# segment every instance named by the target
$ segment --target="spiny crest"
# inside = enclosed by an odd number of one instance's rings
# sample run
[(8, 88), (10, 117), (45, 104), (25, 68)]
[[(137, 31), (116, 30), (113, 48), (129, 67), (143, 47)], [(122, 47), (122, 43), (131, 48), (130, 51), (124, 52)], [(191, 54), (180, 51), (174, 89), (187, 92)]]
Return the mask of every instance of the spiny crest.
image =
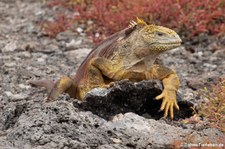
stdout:
[(150, 25), (149, 24), (147, 28), (148, 32), (154, 32), (156, 28), (157, 27), (153, 24)]
[(137, 24), (135, 21), (131, 20), (129, 26), (129, 28), (134, 28)]
[(139, 25), (143, 25), (144, 26), (148, 24), (144, 21), (145, 20), (139, 19), (137, 16), (136, 20), (137, 18), (137, 24)]
[(140, 19), (137, 17), (136, 19), (138, 20), (136, 22), (132, 20), (131, 21), (129, 25), (130, 28), (133, 28), (138, 25), (142, 26), (146, 26), (147, 24), (144, 20)]
[(143, 28), (148, 32), (155, 32), (157, 27), (155, 24), (151, 24), (149, 25), (143, 20), (137, 17), (136, 19), (138, 20), (135, 21), (131, 20), (129, 26), (129, 28), (132, 30), (128, 30), (132, 32), (136, 27)]

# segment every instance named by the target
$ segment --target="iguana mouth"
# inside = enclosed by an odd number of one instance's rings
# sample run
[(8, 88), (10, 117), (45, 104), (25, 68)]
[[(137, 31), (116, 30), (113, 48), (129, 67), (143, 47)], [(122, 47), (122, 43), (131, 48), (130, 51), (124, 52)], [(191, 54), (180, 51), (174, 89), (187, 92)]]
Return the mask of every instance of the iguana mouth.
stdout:
[(168, 47), (166, 46), (171, 47), (177, 47), (181, 45), (181, 42), (176, 42), (172, 43), (157, 43), (159, 44), (156, 46)]

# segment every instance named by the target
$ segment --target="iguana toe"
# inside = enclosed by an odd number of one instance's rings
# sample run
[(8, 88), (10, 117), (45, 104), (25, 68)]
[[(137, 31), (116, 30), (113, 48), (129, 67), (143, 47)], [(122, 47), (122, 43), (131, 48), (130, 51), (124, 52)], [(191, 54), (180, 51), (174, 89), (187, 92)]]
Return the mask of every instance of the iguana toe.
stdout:
[(179, 107), (176, 100), (176, 92), (172, 90), (164, 90), (161, 94), (156, 97), (157, 100), (163, 99), (160, 109), (161, 111), (164, 110), (164, 117), (167, 117), (168, 115), (169, 112), (170, 114), (171, 119), (175, 118), (174, 117), (174, 107), (179, 110)]

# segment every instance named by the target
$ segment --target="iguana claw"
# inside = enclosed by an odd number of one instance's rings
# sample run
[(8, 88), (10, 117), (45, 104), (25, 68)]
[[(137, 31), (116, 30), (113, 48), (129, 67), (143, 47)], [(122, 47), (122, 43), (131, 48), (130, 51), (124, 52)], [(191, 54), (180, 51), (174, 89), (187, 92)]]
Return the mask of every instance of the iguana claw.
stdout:
[(179, 109), (179, 107), (176, 100), (176, 91), (167, 89), (164, 89), (162, 93), (155, 98), (158, 100), (163, 99), (160, 109), (161, 111), (164, 110), (164, 117), (167, 117), (168, 116), (168, 112), (170, 112), (170, 116), (172, 120), (174, 117), (174, 108), (173, 110), (174, 106), (178, 111)]

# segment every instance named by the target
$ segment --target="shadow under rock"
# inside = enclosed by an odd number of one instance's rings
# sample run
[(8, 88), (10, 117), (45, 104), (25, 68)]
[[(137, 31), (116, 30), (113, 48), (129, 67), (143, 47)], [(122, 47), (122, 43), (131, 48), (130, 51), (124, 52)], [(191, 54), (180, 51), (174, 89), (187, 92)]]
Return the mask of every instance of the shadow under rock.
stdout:
[[(103, 118), (108, 120), (117, 114), (122, 113), (133, 112), (137, 114), (146, 118), (152, 118), (157, 120), (163, 117), (164, 111), (159, 111), (162, 101), (163, 100), (154, 100), (154, 98), (162, 92), (162, 85), (160, 81), (154, 80), (143, 81), (135, 83), (127, 80), (123, 80), (115, 83), (112, 87), (108, 89), (104, 89), (98, 88), (92, 90), (87, 94), (85, 98), (85, 102), (80, 102), (77, 100), (73, 101), (74, 106), (82, 110), (86, 111), (90, 111), (95, 114)], [(187, 101), (183, 101), (181, 97), (178, 94), (177, 99), (180, 110), (174, 110), (175, 116), (175, 120), (187, 118), (192, 116), (193, 110), (192, 108), (193, 104)]]

